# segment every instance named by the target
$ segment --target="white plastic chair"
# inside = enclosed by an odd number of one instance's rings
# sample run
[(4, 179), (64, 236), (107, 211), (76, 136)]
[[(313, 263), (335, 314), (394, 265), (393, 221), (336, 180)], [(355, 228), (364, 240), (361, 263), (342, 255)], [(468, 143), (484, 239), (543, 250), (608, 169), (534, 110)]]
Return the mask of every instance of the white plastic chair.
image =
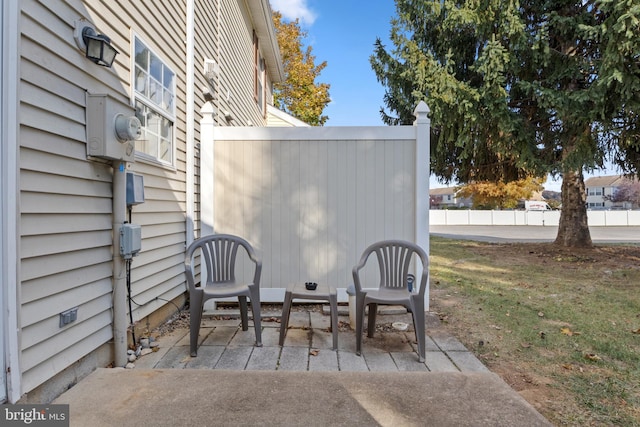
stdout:
[[(250, 300), (252, 309), (256, 340), (256, 346), (262, 346), (261, 336), (260, 293), (261, 260), (258, 259), (252, 246), (245, 240), (237, 236), (222, 234), (216, 234), (202, 237), (194, 241), (186, 251), (185, 262), (185, 270), (190, 296), (190, 353), (192, 357), (197, 356), (198, 335), (205, 301), (211, 299), (237, 296), (239, 302), (243, 332), (248, 330), (248, 315), (247, 296)], [(237, 283), (235, 274), (237, 253), (240, 246), (246, 251), (251, 261), (255, 264), (253, 281), (249, 283)], [(206, 272), (206, 284), (195, 283), (195, 274), (192, 261), (199, 252), (201, 269)]]
[[(353, 267), (353, 277), (355, 289), (356, 309), (356, 354), (361, 356), (363, 327), (366, 306), (369, 306), (368, 317), (368, 337), (374, 337), (377, 308), (378, 304), (393, 305), (401, 305), (407, 308), (412, 314), (418, 347), (419, 362), (425, 362), (425, 320), (424, 297), (428, 279), (428, 258), (424, 250), (418, 246), (410, 242), (399, 240), (387, 240), (375, 243), (368, 247), (363, 253), (358, 265)], [(365, 286), (361, 283), (360, 272), (367, 264), (370, 255), (375, 253), (379, 268), (380, 278), (378, 283)], [(408, 286), (409, 270), (412, 258), (417, 258), (422, 262), (422, 273), (416, 276), (420, 279), (413, 284), (413, 291), (409, 292)]]

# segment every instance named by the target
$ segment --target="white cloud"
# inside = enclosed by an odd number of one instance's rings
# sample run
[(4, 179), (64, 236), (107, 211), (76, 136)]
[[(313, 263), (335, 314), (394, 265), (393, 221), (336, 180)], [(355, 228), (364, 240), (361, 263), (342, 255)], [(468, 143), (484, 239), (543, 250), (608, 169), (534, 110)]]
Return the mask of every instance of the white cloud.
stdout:
[(317, 17), (315, 12), (310, 9), (307, 4), (307, 0), (269, 0), (273, 11), (280, 11), (285, 21), (294, 21), (295, 19), (299, 19), (301, 24), (312, 25)]

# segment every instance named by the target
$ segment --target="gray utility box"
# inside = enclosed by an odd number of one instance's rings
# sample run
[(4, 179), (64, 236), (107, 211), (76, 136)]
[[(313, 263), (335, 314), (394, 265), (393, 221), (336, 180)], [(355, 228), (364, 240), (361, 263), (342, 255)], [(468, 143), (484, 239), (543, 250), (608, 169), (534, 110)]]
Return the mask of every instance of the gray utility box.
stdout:
[(127, 206), (130, 206), (140, 204), (145, 202), (144, 194), (144, 180), (142, 175), (127, 172), (126, 179), (126, 200)]
[(126, 223), (120, 227), (120, 253), (124, 259), (130, 259), (133, 257), (138, 255), (141, 249), (141, 226), (132, 224)]
[(87, 156), (103, 158), (113, 160), (134, 161), (134, 155), (135, 151), (134, 140), (139, 138), (141, 131), (140, 121), (135, 116), (135, 109), (127, 104), (121, 102), (106, 94), (87, 94), (86, 101)]

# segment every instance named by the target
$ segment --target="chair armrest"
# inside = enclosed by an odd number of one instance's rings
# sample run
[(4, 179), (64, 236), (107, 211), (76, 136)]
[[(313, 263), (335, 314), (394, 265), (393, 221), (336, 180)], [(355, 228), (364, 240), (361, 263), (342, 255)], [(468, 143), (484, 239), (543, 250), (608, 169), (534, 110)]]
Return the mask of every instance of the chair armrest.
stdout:
[(259, 287), (260, 286), (260, 282), (262, 266), (262, 261), (258, 258), (256, 253), (252, 246), (247, 242), (242, 239), (238, 239), (245, 250), (250, 259), (254, 264), (254, 271), (253, 284)]
[(364, 268), (367, 262), (371, 252), (365, 252), (362, 256), (358, 264), (352, 268), (352, 273), (354, 282), (354, 286), (357, 293), (362, 292), (362, 287), (359, 275), (359, 271)]
[(418, 294), (423, 297), (426, 291), (428, 281), (429, 277), (429, 269), (428, 264), (427, 266), (423, 266), (423, 269), (420, 282), (420, 287), (418, 290)]
[(186, 279), (189, 292), (191, 292), (200, 287), (200, 284), (195, 284), (195, 275), (193, 269), (192, 262), (192, 258), (193, 252), (187, 251), (184, 262)]
[(251, 260), (254, 261), (255, 265), (254, 272), (253, 284), (258, 287), (260, 286), (260, 282), (261, 274), (262, 264), (260, 260), (255, 260)]

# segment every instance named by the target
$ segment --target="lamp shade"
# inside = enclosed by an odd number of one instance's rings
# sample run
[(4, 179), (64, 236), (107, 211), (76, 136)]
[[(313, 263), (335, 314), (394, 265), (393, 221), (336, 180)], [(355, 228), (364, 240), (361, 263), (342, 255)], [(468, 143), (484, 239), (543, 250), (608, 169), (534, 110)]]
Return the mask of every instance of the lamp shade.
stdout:
[(86, 57), (95, 63), (102, 66), (111, 67), (118, 52), (111, 44), (109, 37), (102, 34), (96, 34), (94, 30), (89, 27), (85, 27), (83, 31), (83, 39), (86, 45)]

